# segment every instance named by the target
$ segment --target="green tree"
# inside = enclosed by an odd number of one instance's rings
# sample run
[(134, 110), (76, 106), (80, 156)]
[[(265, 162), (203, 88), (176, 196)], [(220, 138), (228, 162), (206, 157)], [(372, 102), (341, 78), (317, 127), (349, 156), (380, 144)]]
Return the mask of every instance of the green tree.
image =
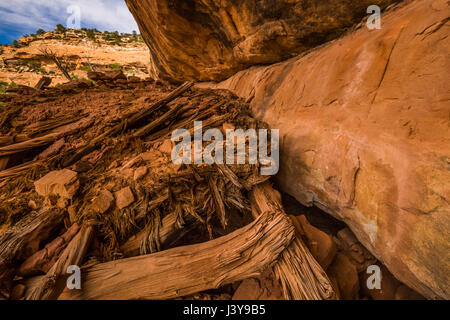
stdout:
[(36, 32), (37, 35), (41, 35), (45, 33), (45, 30), (44, 30), (40, 28), (40, 30), (39, 28)]
[(87, 37), (94, 40), (95, 38), (95, 34), (93, 29), (88, 29), (86, 32)]
[(20, 48), (20, 45), (18, 41), (16, 40), (14, 40), (13, 43), (13, 47), (16, 48)]
[(55, 30), (59, 33), (64, 33), (68, 30), (61, 24), (57, 24), (57, 25)]

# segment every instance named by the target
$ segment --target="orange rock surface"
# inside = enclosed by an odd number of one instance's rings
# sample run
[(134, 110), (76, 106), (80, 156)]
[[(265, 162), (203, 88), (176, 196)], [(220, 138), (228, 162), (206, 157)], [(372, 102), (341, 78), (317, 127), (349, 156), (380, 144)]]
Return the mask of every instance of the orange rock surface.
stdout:
[(448, 54), (450, 48), (449, 21), (450, 8), (445, 0), (421, 0), (408, 2), (384, 14), (381, 30), (369, 30), (364, 27), (305, 55), (272, 66), (250, 68), (217, 85), (207, 84), (207, 86), (229, 89), (251, 102), (254, 115), (280, 130), (280, 170), (277, 179), (282, 189), (307, 206), (315, 205), (347, 223), (360, 241), (400, 280), (428, 298), (450, 298), (449, 276), (450, 184), (450, 105), (449, 78), (450, 62)]
[(230, 0), (193, 0), (189, 1), (145, 0), (125, 0), (140, 29), (143, 37), (150, 49), (150, 68), (153, 77), (168, 77), (180, 80), (189, 80), (216, 81), (223, 80), (237, 72), (254, 65), (273, 63), (289, 58), (339, 36), (348, 28), (359, 22), (366, 14), (367, 7), (374, 4), (384, 8), (397, 0), (329, 0), (325, 1), (259, 0), (234, 1)]

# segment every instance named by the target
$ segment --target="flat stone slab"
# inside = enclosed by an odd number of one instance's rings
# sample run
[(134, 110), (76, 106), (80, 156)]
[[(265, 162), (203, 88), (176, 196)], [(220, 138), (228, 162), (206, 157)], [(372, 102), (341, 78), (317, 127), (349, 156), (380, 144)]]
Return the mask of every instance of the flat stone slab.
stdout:
[(135, 201), (135, 199), (130, 187), (126, 187), (114, 193), (115, 195), (116, 200), (116, 204), (119, 209), (123, 209), (127, 207)]
[(46, 197), (53, 195), (61, 197), (67, 199), (71, 199), (78, 190), (79, 186), (79, 181), (76, 172), (66, 169), (62, 169), (64, 170), (59, 170), (50, 172), (46, 175), (40, 179), (34, 182), (36, 192), (40, 195)]

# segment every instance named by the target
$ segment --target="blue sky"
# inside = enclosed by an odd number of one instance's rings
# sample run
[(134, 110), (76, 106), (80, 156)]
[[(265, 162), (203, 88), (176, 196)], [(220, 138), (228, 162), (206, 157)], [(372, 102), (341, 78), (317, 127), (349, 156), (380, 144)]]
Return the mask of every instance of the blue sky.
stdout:
[(81, 27), (92, 28), (96, 28), (101, 31), (107, 30), (109, 31), (130, 32), (134, 30), (139, 31), (137, 26), (133, 18), (126, 5), (124, 0), (0, 0), (0, 44), (10, 43), (14, 40), (26, 34), (34, 33), (41, 28), (45, 30), (54, 30), (57, 23), (66, 26), (67, 20), (71, 14), (67, 13), (67, 9), (74, 5), (80, 8), (80, 17)]

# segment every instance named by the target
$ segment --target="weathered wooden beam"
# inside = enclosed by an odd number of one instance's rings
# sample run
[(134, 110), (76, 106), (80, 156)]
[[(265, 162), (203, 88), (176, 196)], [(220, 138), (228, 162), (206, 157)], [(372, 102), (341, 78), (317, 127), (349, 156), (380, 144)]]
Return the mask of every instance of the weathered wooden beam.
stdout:
[[(170, 213), (162, 219), (160, 228), (159, 229), (159, 241), (163, 247), (167, 242), (171, 242), (173, 238), (178, 238), (187, 232), (191, 230), (190, 226), (195, 223), (194, 219), (189, 217), (185, 217), (185, 225), (178, 225), (178, 216), (174, 213)], [(143, 240), (147, 235), (146, 230), (143, 230), (129, 238), (120, 248), (122, 254), (126, 257), (132, 257), (141, 254), (141, 245)]]
[(80, 228), (78, 224), (74, 224), (62, 235), (57, 237), (50, 242), (42, 249), (34, 254), (24, 261), (20, 267), (17, 271), (18, 275), (23, 277), (30, 276), (42, 273), (47, 273), (56, 262), (59, 257), (59, 255), (67, 245), (78, 232)]
[[(298, 238), (296, 237), (286, 250), (281, 253), (280, 258), (274, 266), (274, 271), (283, 288), (285, 298), (299, 300), (312, 300), (335, 299), (337, 298), (330, 281), (325, 272), (309, 251), (305, 244)], [(252, 210), (253, 215), (257, 217), (267, 211), (276, 212), (281, 212), (283, 216), (287, 216), (282, 207), (280, 194), (272, 188), (270, 182), (265, 182), (254, 187), (251, 194)]]
[(64, 215), (62, 210), (49, 210), (29, 213), (21, 220), (13, 226), (9, 228), (0, 235), (0, 285), (13, 273), (16, 261), (24, 260), (33, 254), (38, 251), (41, 241), (46, 240), (51, 232), (62, 222)]
[(0, 147), (0, 157), (2, 157), (14, 154), (21, 152), (48, 145), (64, 136), (73, 134), (77, 132), (90, 126), (93, 122), (92, 118), (87, 118), (79, 121), (75, 123), (68, 124), (60, 128), (55, 132), (39, 137), (18, 143), (9, 145), (8, 146)]
[(21, 142), (25, 141), (30, 139), (28, 135), (24, 134), (17, 134), (19, 135), (11, 136), (0, 136), (0, 146), (3, 146)]
[(64, 250), (56, 262), (47, 273), (45, 276), (40, 277), (37, 281), (33, 282), (33, 287), (27, 288), (25, 299), (30, 300), (39, 300), (52, 299), (60, 293), (61, 289), (57, 284), (58, 280), (64, 280), (66, 275), (67, 269), (70, 265), (75, 265), (80, 266), (93, 238), (93, 226), (89, 223), (85, 223), (75, 237), (70, 242)]
[(148, 255), (118, 260), (100, 264), (90, 267), (82, 272), (82, 290), (65, 290), (58, 299), (169, 299), (187, 295), (206, 290), (215, 288), (261, 274), (263, 270), (272, 265), (293, 239), (295, 234), (294, 227), (287, 216), (271, 212), (265, 212), (252, 223), (225, 236), (204, 243), (179, 247)]

